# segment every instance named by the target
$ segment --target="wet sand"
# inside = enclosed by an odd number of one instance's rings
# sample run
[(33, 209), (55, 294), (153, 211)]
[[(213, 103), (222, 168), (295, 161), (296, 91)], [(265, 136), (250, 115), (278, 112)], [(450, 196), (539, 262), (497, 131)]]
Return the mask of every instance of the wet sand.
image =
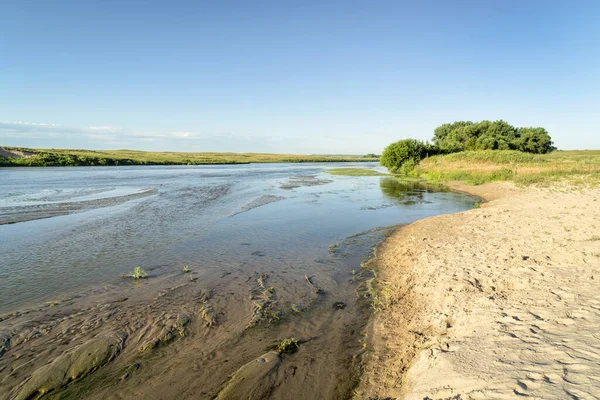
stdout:
[(524, 397), (551, 399), (591, 399), (600, 397), (600, 285), (600, 190), (558, 186), (552, 189), (516, 188), (508, 183), (496, 183), (473, 187), (457, 184), (453, 187), (489, 200), (479, 208), (456, 214), (431, 217), (397, 229), (379, 248), (374, 262), (384, 289), (390, 294), (389, 305), (375, 316), (367, 330), (369, 336), (367, 361), (358, 392), (365, 398), (438, 399), (510, 399)]
[[(115, 399), (137, 398), (160, 399), (238, 398), (236, 393), (254, 393), (252, 398), (318, 398), (347, 399), (359, 380), (359, 367), (364, 348), (363, 331), (369, 316), (368, 300), (356, 295), (362, 283), (349, 269), (340, 266), (359, 265), (376, 242), (380, 241), (386, 230), (377, 229), (343, 240), (324, 262), (321, 271), (304, 277), (283, 275), (275, 271), (250, 271), (240, 268), (232, 273), (193, 271), (172, 277), (166, 289), (164, 281), (150, 279), (125, 283), (142, 289), (125, 291), (129, 297), (115, 297), (124, 290), (65, 299), (0, 317), (0, 352), (0, 399), (58, 398)], [(294, 355), (277, 352), (277, 346), (283, 338), (299, 339), (299, 349)]]

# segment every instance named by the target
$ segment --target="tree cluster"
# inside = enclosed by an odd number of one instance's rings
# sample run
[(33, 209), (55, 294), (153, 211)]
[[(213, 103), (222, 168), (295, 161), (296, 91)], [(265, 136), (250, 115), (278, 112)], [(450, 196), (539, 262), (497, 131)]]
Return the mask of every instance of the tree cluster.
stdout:
[(544, 128), (538, 127), (527, 127), (515, 128), (503, 120), (493, 121), (483, 121), (475, 123), (469, 121), (460, 121), (449, 124), (444, 124), (438, 127), (434, 131), (433, 143), (443, 152), (449, 153), (470, 150), (515, 150), (538, 154), (544, 154), (555, 150), (550, 136)]
[(556, 149), (547, 131), (540, 127), (527, 127), (515, 128), (503, 120), (493, 121), (483, 121), (475, 123), (469, 121), (461, 121), (441, 125), (434, 130), (433, 144), (413, 139), (406, 139), (390, 144), (384, 151), (380, 159), (380, 163), (394, 173), (411, 171), (424, 157), (440, 154), (445, 154), (470, 150), (514, 150), (537, 154), (543, 154), (548, 153)]

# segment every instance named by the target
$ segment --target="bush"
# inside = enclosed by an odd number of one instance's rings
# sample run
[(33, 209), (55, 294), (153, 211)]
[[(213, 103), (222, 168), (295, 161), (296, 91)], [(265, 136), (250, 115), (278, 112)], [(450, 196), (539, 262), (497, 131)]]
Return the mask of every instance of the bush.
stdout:
[(438, 149), (429, 144), (413, 139), (404, 139), (389, 145), (383, 152), (380, 158), (380, 165), (387, 167), (392, 173), (401, 173), (406, 174), (413, 170), (420, 160), (430, 155), (438, 153)]

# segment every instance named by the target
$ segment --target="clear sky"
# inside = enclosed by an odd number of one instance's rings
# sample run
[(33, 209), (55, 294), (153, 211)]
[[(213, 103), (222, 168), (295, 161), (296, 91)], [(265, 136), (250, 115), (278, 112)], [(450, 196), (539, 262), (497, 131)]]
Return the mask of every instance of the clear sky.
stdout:
[(40, 0), (0, 1), (0, 144), (39, 147), (164, 150), (311, 153), (380, 153), (388, 143), (407, 137), (430, 139), (436, 126), (457, 120), (503, 119), (516, 126), (544, 126), (560, 149), (600, 148), (600, 1), (507, 0), (439, 1), (311, 1), (218, 1)]

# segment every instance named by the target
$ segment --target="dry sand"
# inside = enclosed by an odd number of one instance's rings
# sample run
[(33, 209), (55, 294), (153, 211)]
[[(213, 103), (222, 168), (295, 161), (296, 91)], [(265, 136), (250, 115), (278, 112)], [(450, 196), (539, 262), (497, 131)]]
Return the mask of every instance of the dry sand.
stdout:
[(14, 149), (9, 149), (1, 147), (0, 148), (0, 157), (11, 158), (29, 158), (35, 155), (35, 153), (31, 152)]
[(369, 354), (358, 393), (364, 398), (445, 399), (511, 399), (523, 396), (542, 399), (597, 399), (600, 394), (600, 190), (563, 187), (551, 189), (518, 189), (506, 182), (472, 187), (457, 184), (453, 187), (490, 200), (480, 208), (461, 213), (428, 218), (398, 229), (378, 249), (375, 261), (390, 299), (389, 307), (376, 315), (369, 329), (370, 341)]

